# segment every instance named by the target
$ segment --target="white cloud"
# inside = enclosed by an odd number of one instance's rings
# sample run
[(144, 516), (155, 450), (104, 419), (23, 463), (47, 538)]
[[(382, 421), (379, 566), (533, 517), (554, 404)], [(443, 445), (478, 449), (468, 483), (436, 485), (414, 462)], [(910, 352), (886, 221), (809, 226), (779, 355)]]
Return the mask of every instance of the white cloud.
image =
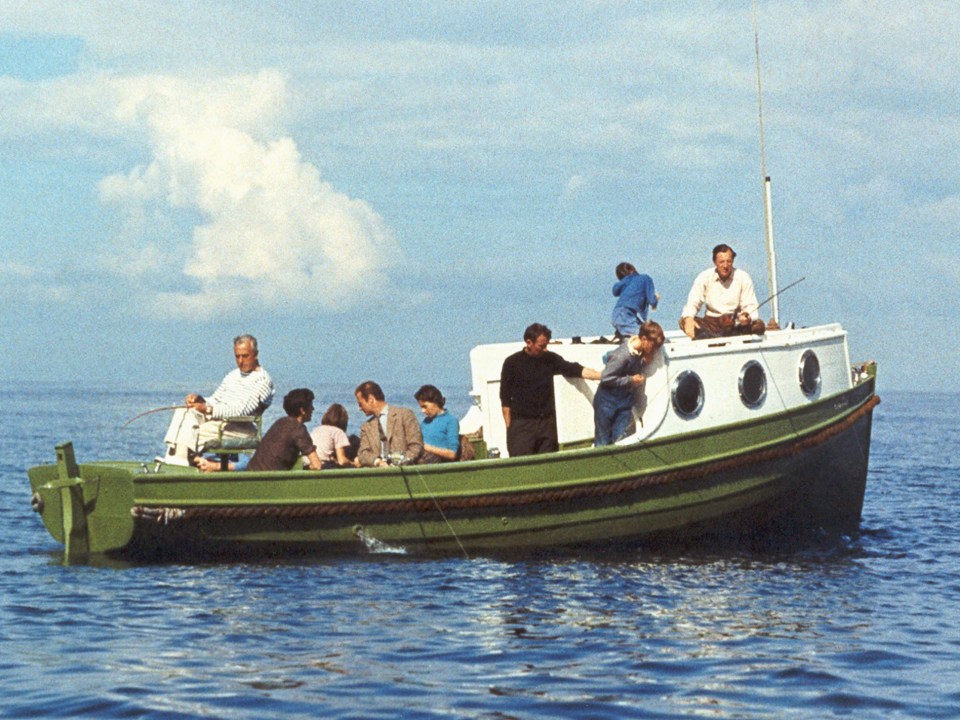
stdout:
[(280, 307), (294, 303), (318, 309), (339, 309), (352, 303), (360, 293), (377, 284), (388, 265), (400, 255), (390, 229), (367, 203), (347, 196), (322, 179), (317, 169), (302, 158), (292, 138), (272, 136), (285, 93), (284, 81), (277, 72), (263, 72), (257, 75), (198, 82), (169, 77), (120, 78), (116, 120), (146, 135), (152, 157), (149, 162), (103, 179), (99, 186), (102, 200), (115, 203), (131, 218), (142, 218), (145, 208), (194, 211), (205, 220), (194, 227), (181, 264), (181, 272), (192, 281), (194, 289), (160, 294), (157, 307), (164, 312), (199, 317), (253, 306)]

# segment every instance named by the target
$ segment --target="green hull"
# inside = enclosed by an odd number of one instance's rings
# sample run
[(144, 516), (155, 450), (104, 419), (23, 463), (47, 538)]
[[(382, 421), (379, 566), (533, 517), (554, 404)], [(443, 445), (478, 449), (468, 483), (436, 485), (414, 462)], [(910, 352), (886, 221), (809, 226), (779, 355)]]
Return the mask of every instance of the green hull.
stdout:
[(52, 536), (64, 545), (69, 558), (102, 553), (139, 557), (183, 558), (225, 555), (296, 553), (334, 554), (364, 552), (372, 542), (424, 553), (465, 553), (547, 549), (588, 544), (685, 542), (705, 535), (735, 537), (818, 528), (850, 534), (858, 528), (865, 489), (873, 407), (876, 402), (873, 378), (843, 393), (764, 419), (630, 445), (565, 451), (551, 455), (381, 469), (202, 474), (189, 469), (155, 471), (139, 463), (105, 462), (74, 465), (70, 446), (58, 447), (58, 463), (29, 470), (34, 502)]

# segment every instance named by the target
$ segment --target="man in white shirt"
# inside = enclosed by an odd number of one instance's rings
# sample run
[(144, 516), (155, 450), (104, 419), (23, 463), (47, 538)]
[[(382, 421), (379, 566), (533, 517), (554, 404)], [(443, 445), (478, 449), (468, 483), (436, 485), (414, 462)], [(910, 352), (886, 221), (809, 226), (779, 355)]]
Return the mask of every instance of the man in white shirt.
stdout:
[(169, 464), (190, 465), (193, 455), (210, 442), (219, 439), (245, 439), (256, 435), (256, 426), (251, 423), (225, 422), (229, 418), (261, 415), (272, 402), (274, 395), (274, 386), (270, 375), (259, 365), (257, 339), (251, 335), (244, 334), (234, 339), (234, 352), (237, 368), (227, 374), (215, 392), (207, 399), (195, 393), (186, 395), (184, 408), (176, 410), (164, 440), (168, 447), (167, 454), (160, 459)]
[[(746, 272), (732, 267), (736, 253), (727, 244), (719, 244), (713, 250), (714, 267), (701, 272), (694, 281), (681, 315), (680, 328), (692, 339), (711, 338), (739, 334), (763, 334), (765, 327), (759, 316), (759, 307), (752, 280)], [(705, 306), (705, 316), (698, 317), (697, 312)]]

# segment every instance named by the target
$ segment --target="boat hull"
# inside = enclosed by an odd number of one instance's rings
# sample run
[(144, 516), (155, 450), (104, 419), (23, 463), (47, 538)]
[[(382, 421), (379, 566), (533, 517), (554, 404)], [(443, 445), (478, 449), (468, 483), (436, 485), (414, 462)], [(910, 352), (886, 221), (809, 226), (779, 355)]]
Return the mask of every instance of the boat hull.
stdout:
[(155, 471), (138, 463), (96, 463), (76, 465), (67, 449), (57, 463), (29, 470), (35, 506), (53, 537), (65, 545), (68, 558), (103, 553), (142, 558), (172, 558), (247, 555), (358, 553), (377, 547), (433, 554), (526, 551), (601, 544), (658, 546), (662, 544), (750, 538), (816, 529), (850, 534), (858, 529), (865, 489), (873, 407), (877, 401), (871, 379), (847, 391), (771, 417), (653, 441), (527, 457), (444, 464), (341, 471), (201, 474), (190, 469)]

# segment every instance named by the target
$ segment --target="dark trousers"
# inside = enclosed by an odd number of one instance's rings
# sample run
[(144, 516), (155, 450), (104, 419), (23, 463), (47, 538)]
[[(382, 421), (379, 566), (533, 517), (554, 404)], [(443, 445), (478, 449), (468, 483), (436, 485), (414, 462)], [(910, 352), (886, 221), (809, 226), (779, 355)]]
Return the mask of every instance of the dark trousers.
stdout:
[(535, 418), (527, 417), (512, 417), (510, 426), (507, 430), (507, 447), (509, 455), (513, 457), (551, 452), (556, 452), (559, 448), (555, 415), (550, 415)]
[(613, 392), (601, 386), (596, 392), (594, 401), (595, 421), (595, 446), (609, 445), (619, 440), (635, 429), (633, 413), (633, 392)]
[(696, 326), (694, 339), (710, 339), (736, 335), (751, 334), (762, 335), (765, 331), (765, 324), (760, 320), (756, 320), (747, 325), (734, 325), (732, 314), (718, 317), (706, 316), (694, 318)]

